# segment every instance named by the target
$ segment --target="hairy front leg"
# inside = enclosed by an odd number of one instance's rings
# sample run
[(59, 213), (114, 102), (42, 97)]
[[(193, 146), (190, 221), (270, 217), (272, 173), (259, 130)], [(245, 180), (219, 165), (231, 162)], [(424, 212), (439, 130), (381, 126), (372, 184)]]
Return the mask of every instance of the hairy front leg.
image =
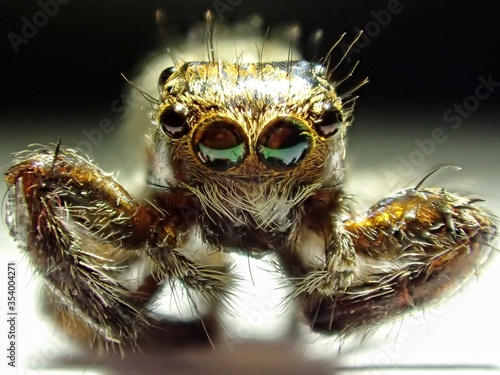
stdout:
[[(36, 151), (19, 158), (6, 174), (6, 181), (9, 186), (7, 195), (6, 220), (11, 233), (28, 255), (33, 266), (43, 277), (69, 323), (83, 332), (104, 339), (105, 343), (134, 344), (141, 327), (148, 324), (148, 305), (156, 294), (163, 280), (169, 278), (180, 280), (185, 285), (200, 291), (210, 301), (216, 296), (220, 299), (225, 295), (231, 277), (220, 264), (201, 264), (180, 252), (178, 248), (179, 235), (191, 222), (175, 217), (179, 202), (175, 193), (161, 195), (154, 206), (150, 204), (139, 205), (113, 178), (71, 150), (58, 149)], [(146, 260), (146, 266), (140, 267), (134, 272), (134, 268)]]
[[(491, 242), (496, 233), (496, 227), (492, 217), (475, 205), (473, 200), (439, 189), (422, 189), (416, 188), (403, 191), (383, 200), (361, 216), (344, 219), (333, 224), (333, 234), (338, 240), (332, 243), (336, 246), (326, 251), (326, 259), (319, 268), (311, 269), (297, 281), (297, 296), (304, 302), (306, 315), (314, 329), (343, 333), (353, 329), (368, 328), (416, 308), (420, 308), (439, 301), (461, 287), (464, 283), (488, 258), (491, 252)], [(348, 268), (351, 278), (348, 285), (337, 282), (330, 290), (321, 280), (329, 273), (332, 279), (337, 279), (338, 271), (330, 268), (329, 257), (333, 259), (341, 255), (327, 255), (330, 250), (352, 255), (352, 268)], [(333, 215), (334, 221), (340, 217)]]

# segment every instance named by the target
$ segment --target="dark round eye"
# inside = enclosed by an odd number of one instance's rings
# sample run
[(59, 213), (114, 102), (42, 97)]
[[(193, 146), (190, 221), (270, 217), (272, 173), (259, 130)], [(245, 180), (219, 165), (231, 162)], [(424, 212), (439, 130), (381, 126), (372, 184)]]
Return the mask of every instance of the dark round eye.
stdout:
[(325, 109), (318, 119), (314, 123), (316, 131), (318, 132), (318, 134), (324, 137), (329, 137), (333, 136), (337, 134), (341, 128), (343, 124), (342, 115), (338, 109), (331, 105), (325, 108)]
[(218, 118), (211, 119), (206, 123), (201, 125), (199, 129), (195, 134), (193, 140), (193, 146), (196, 154), (201, 162), (212, 169), (225, 170), (235, 167), (243, 161), (247, 153), (246, 143), (239, 125), (230, 119)]
[(177, 69), (176, 67), (171, 67), (164, 69), (161, 73), (158, 80), (158, 85), (159, 91), (162, 91), (163, 87), (165, 83), (170, 77)]
[(273, 120), (267, 125), (260, 135), (257, 142), (257, 153), (261, 162), (273, 169), (285, 169), (297, 165), (306, 155), (311, 146), (311, 137), (305, 125), (300, 120), (292, 118), (285, 117)]
[(172, 138), (180, 138), (189, 132), (189, 128), (187, 122), (187, 111), (183, 107), (179, 106), (166, 107), (159, 115), (158, 118), (158, 122), (165, 134)]

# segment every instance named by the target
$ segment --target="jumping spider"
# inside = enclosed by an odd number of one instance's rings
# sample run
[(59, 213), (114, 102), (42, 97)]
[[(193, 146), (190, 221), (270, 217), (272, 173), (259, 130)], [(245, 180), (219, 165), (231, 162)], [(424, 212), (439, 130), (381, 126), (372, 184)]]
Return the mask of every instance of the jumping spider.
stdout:
[[(42, 275), (70, 328), (112, 345), (135, 344), (141, 328), (150, 324), (149, 308), (166, 281), (175, 280), (200, 293), (210, 304), (222, 304), (235, 287), (233, 272), (220, 253), (237, 251), (256, 258), (273, 252), (280, 261), (284, 273), (294, 285), (293, 296), (313, 329), (340, 334), (374, 325), (439, 300), (460, 286), (488, 258), (496, 227), (491, 217), (475, 205), (476, 201), (441, 189), (418, 186), (390, 195), (359, 216), (352, 212), (342, 188), (346, 131), (351, 122), (354, 98), (339, 94), (327, 59), (319, 63), (304, 61), (221, 62), (213, 56), (206, 61), (180, 63), (163, 71), (159, 77), (160, 98), (154, 101), (152, 121), (155, 126), (149, 154), (148, 191), (146, 199), (136, 200), (111, 176), (73, 150), (61, 147), (32, 151), (19, 157), (7, 173), (6, 219), (10, 232), (28, 255), (34, 269)], [(130, 272), (138, 263), (147, 264), (131, 283)]]

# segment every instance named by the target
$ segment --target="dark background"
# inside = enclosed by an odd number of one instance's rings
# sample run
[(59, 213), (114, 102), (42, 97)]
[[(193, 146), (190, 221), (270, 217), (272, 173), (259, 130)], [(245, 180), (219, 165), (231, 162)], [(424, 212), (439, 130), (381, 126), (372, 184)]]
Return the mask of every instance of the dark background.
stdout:
[[(41, 7), (37, 1), (21, 2), (12, 1), (0, 4), (2, 95), (0, 107), (3, 111), (46, 111), (54, 113), (105, 109), (119, 95), (125, 84), (120, 72), (132, 77), (138, 64), (149, 52), (166, 45), (159, 36), (154, 16), (156, 9), (161, 8), (165, 11), (173, 28), (183, 32), (194, 22), (202, 19), (205, 9), (215, 9), (215, 1), (146, 0), (142, 1), (105, 1), (97, 2), (72, 0), (60, 5), (58, 10), (28, 43), (19, 45), (19, 52), (15, 53), (7, 37), (10, 31), (22, 36), (23, 16), (31, 21)], [(496, 1), (423, 1), (399, 0), (401, 12), (393, 15), (387, 26), (383, 26), (353, 57), (361, 60), (358, 76), (370, 76), (371, 84), (362, 90), (363, 106), (409, 105), (420, 110), (427, 105), (446, 108), (471, 94), (477, 84), (477, 75), (486, 76), (491, 73), (500, 80), (499, 24), (500, 8)], [(347, 31), (350, 37), (355, 36), (355, 27), (362, 28), (375, 19), (373, 13), (385, 10), (392, 1), (372, 1), (340, 0), (308, 1), (218, 0), (219, 4), (241, 3), (223, 14), (228, 21), (243, 19), (254, 13), (261, 14), (269, 26), (295, 21), (302, 25), (304, 37), (319, 27), (326, 32), (321, 51), (326, 51), (342, 32)], [(498, 94), (484, 106), (492, 107), (498, 104)]]
[[(26, 20), (33, 23), (42, 9), (41, 3), (54, 4), (55, 0), (35, 0), (28, 2), (0, 2), (0, 62), (1, 66), (0, 135), (3, 145), (0, 166), (5, 171), (12, 158), (11, 154), (33, 143), (54, 143), (61, 137), (64, 144), (74, 147), (86, 138), (84, 131), (98, 128), (102, 119), (110, 119), (115, 125), (120, 123), (120, 115), (110, 109), (128, 86), (121, 74), (133, 79), (147, 56), (180, 40), (193, 24), (202, 22), (206, 10), (216, 11), (225, 4), (228, 8), (223, 15), (226, 21), (235, 22), (259, 13), (271, 29), (292, 22), (302, 26), (302, 48), (308, 51), (308, 36), (319, 28), (325, 33), (317, 55), (323, 56), (343, 32), (347, 32), (346, 41), (352, 40), (361, 28), (366, 34), (348, 57), (361, 62), (351, 83), (355, 84), (368, 76), (371, 82), (359, 90), (354, 125), (349, 131), (348, 161), (351, 176), (355, 170), (383, 175), (385, 185), (371, 188), (370, 194), (381, 189), (380, 197), (391, 191), (413, 184), (437, 166), (448, 163), (464, 167), (466, 173), (456, 178), (471, 176), (463, 191), (485, 193), (476, 186), (488, 182), (475, 173), (488, 166), (487, 176), (498, 175), (500, 135), (500, 87), (495, 87), (486, 100), (477, 100), (477, 106), (465, 116), (459, 129), (453, 129), (454, 122), (444, 120), (444, 113), (474, 97), (479, 75), (500, 83), (500, 4), (495, 1), (480, 0), (474, 1), (372, 0), (322, 0), (304, 1), (228, 0), (182, 1), (178, 0), (102, 1), (63, 0), (68, 4), (59, 4), (56, 15), (48, 17), (45, 25), (15, 52), (8, 38), (9, 32), (21, 36)], [(422, 160), (422, 151), (417, 142), (431, 138), (435, 128), (443, 129), (447, 142), (435, 144)], [(178, 37), (163, 38), (154, 18), (159, 8), (167, 15), (162, 26)], [(104, 142), (92, 149), (92, 156), (110, 155)], [(412, 168), (405, 168), (413, 155)], [(387, 175), (387, 171), (397, 174), (396, 179)], [(395, 7), (398, 13), (386, 18)], [(374, 177), (366, 175), (366, 182)]]

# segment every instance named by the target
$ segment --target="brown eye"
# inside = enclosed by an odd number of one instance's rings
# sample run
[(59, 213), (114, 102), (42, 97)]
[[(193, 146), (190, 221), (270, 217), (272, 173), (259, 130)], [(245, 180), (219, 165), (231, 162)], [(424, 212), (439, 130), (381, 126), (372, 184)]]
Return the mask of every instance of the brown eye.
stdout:
[(314, 124), (316, 130), (320, 135), (325, 137), (329, 137), (333, 136), (337, 134), (341, 128), (343, 124), (342, 116), (339, 110), (333, 106), (327, 106), (319, 118)]
[(304, 158), (311, 146), (311, 137), (306, 127), (300, 120), (291, 118), (277, 118), (269, 123), (260, 135), (257, 144), (257, 152), (262, 163), (273, 169), (284, 169), (295, 166)]
[(187, 122), (186, 110), (182, 107), (178, 106), (174, 106), (165, 108), (159, 115), (158, 122), (165, 134), (172, 138), (180, 138), (189, 132), (189, 128)]
[(170, 77), (177, 69), (176, 67), (169, 67), (162, 71), (159, 77), (158, 82), (158, 87), (160, 92), (161, 92), (165, 83)]
[(220, 119), (211, 120), (208, 124), (202, 126), (196, 133), (193, 139), (193, 145), (197, 156), (201, 162), (211, 168), (219, 170), (226, 170), (235, 167), (243, 161), (247, 152), (244, 138), (241, 134), (239, 125), (231, 120), (222, 118)]

